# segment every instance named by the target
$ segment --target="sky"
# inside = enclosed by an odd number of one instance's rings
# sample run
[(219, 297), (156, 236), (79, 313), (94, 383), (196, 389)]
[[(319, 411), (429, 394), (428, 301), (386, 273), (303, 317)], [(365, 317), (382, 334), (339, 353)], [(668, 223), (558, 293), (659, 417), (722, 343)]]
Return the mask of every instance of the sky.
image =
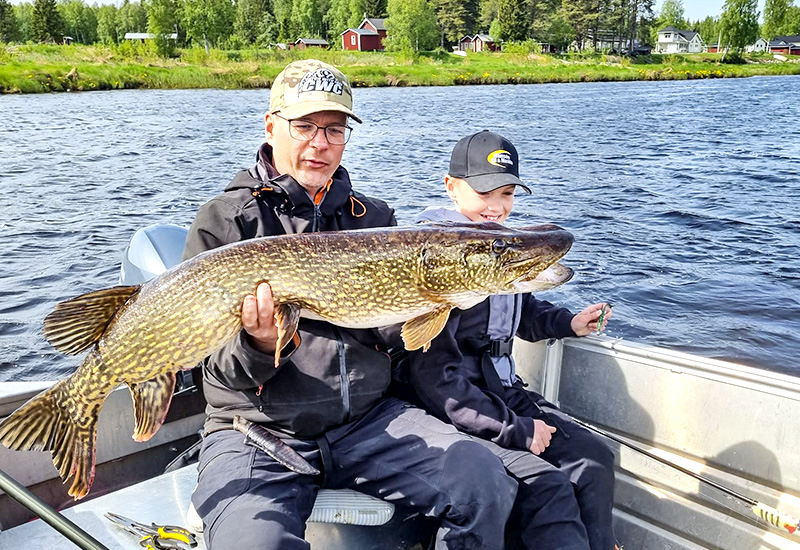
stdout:
[[(724, 4), (724, 0), (683, 0), (684, 13), (684, 17), (690, 21), (696, 21), (701, 20), (708, 16), (718, 17), (722, 10)], [(764, 0), (758, 0), (758, 9), (760, 14), (763, 14)], [(658, 0), (656, 3), (656, 10), (659, 12), (664, 0)]]

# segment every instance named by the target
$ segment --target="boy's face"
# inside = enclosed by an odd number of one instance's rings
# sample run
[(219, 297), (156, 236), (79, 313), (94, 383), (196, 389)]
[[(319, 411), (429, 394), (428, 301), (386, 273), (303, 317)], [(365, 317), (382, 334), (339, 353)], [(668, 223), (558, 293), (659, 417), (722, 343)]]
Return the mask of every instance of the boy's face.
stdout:
[(489, 192), (477, 192), (463, 179), (453, 177), (448, 175), (445, 179), (445, 186), (448, 194), (455, 204), (457, 211), (468, 217), (471, 221), (480, 222), (492, 222), (503, 224), (513, 209), (515, 185), (507, 185)]

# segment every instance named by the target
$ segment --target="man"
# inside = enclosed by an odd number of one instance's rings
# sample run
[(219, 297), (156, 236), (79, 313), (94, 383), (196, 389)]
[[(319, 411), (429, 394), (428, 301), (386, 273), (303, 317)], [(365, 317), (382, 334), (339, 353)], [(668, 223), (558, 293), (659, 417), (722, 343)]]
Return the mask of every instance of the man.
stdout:
[[(403, 401), (383, 396), (390, 381), (390, 362), (385, 341), (378, 330), (349, 330), (320, 321), (301, 319), (297, 339), (281, 350), (279, 366), (273, 365), (277, 336), (270, 287), (263, 283), (243, 302), (241, 333), (228, 345), (205, 361), (203, 372), (208, 415), (200, 458), (198, 486), (191, 500), (204, 523), (205, 540), (211, 549), (243, 548), (292, 550), (310, 548), (303, 535), (319, 487), (354, 488), (440, 519), (436, 548), (482, 549), (503, 548), (503, 530), (516, 494), (516, 482), (506, 475), (502, 463), (490, 451), (442, 422)], [(265, 118), (266, 142), (259, 150), (255, 167), (236, 175), (223, 194), (201, 207), (189, 233), (184, 256), (188, 258), (206, 250), (244, 239), (269, 235), (395, 225), (394, 213), (385, 203), (354, 191), (340, 162), (350, 133), (349, 120), (361, 121), (353, 112), (351, 89), (344, 75), (333, 67), (312, 59), (289, 64), (273, 83), (269, 110)], [(245, 444), (242, 434), (232, 429), (234, 414), (268, 429), (323, 473), (319, 476), (296, 474), (258, 448)]]

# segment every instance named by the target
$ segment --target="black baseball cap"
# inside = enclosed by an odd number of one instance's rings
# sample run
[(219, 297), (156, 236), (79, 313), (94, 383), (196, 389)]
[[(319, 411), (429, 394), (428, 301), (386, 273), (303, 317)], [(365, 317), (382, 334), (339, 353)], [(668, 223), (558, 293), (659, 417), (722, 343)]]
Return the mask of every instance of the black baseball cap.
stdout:
[(496, 133), (485, 130), (461, 139), (455, 146), (451, 155), (449, 175), (455, 177), (463, 179), (477, 192), (488, 192), (507, 185), (517, 185), (530, 194), (532, 190), (519, 180), (519, 157), (516, 149), (510, 141)]

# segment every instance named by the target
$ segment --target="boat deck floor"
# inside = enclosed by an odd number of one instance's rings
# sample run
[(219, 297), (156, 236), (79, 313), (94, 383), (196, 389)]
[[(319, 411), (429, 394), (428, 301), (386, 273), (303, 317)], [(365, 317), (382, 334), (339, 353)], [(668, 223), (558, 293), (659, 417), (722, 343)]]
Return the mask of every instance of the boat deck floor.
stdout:
[[(186, 526), (186, 516), (197, 477), (196, 465), (190, 465), (170, 473), (159, 476), (72, 507), (64, 511), (64, 515), (104, 545), (110, 550), (128, 550), (141, 549), (139, 538), (103, 517), (108, 512), (113, 512), (146, 524), (154, 523)], [(76, 549), (75, 545), (44, 521), (38, 519), (0, 533), (0, 548), (45, 548), (49, 550)], [(202, 536), (198, 535), (196, 550), (205, 550)]]

